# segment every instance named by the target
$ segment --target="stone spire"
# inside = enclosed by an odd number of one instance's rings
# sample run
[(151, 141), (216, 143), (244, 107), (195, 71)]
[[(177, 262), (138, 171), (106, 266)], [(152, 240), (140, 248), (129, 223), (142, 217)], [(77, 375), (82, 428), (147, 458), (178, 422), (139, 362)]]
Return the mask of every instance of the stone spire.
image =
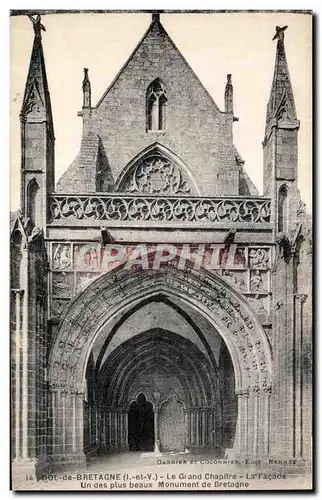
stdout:
[(45, 31), (45, 27), (40, 23), (40, 15), (35, 16), (27, 16), (32, 20), (34, 31), (34, 38), (28, 73), (20, 116), (21, 128), (21, 209), (23, 214), (30, 219), (35, 226), (45, 229), (47, 218), (47, 195), (54, 190), (54, 146), (55, 140), (50, 95), (48, 86), (42, 42), (41, 31)]
[(265, 137), (269, 135), (271, 124), (274, 119), (280, 120), (281, 119), (296, 122), (297, 120), (295, 103), (287, 61), (284, 43), (284, 33), (287, 28), (287, 26), (282, 27), (276, 26), (276, 32), (273, 38), (273, 40), (277, 39), (276, 55), (274, 73), (269, 100), (267, 106), (266, 122)]
[(84, 68), (84, 76), (82, 84), (83, 94), (83, 107), (90, 108), (91, 108), (91, 86), (90, 81), (88, 75), (88, 68)]
[(35, 17), (29, 16), (33, 24), (34, 32), (34, 39), (24, 96), (21, 112), (21, 119), (25, 120), (28, 114), (36, 115), (39, 119), (41, 114), (43, 119), (49, 127), (53, 132), (53, 122), (50, 96), (47, 79), (42, 43), (41, 31), (45, 31), (45, 27), (41, 23), (40, 14)]

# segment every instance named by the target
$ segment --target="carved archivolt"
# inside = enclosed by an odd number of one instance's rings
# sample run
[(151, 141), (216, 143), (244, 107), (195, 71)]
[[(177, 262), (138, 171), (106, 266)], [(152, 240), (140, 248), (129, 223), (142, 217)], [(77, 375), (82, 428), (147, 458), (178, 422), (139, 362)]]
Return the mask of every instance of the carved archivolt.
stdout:
[(244, 298), (230, 287), (219, 277), (203, 271), (187, 268), (183, 271), (171, 268), (159, 269), (161, 270), (129, 271), (119, 269), (107, 273), (96, 280), (74, 299), (64, 314), (50, 357), (49, 379), (53, 387), (82, 389), (84, 372), (89, 351), (97, 333), (104, 324), (130, 304), (158, 294), (180, 297), (202, 313), (214, 324), (226, 343), (233, 361), (236, 381), (236, 390), (250, 390), (257, 386), (260, 390), (271, 385), (271, 361), (269, 345), (264, 331)]

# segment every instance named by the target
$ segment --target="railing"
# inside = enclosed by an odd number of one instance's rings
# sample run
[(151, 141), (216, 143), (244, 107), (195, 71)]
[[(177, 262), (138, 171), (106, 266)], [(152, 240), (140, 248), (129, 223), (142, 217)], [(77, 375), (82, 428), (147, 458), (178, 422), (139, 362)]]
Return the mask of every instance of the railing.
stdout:
[(198, 197), (167, 197), (139, 196), (116, 194), (83, 194), (77, 195), (55, 194), (49, 198), (49, 223), (56, 223), (98, 220), (121, 222), (143, 222), (147, 221), (164, 222), (221, 223), (248, 223), (253, 224), (270, 222), (270, 200), (265, 198), (225, 197), (220, 198)]

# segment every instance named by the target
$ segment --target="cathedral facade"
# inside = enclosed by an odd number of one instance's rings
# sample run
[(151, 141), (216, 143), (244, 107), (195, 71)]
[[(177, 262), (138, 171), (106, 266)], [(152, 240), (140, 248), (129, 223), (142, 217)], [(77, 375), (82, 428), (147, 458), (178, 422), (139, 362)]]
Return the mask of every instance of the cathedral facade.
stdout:
[(311, 268), (312, 252), (311, 221), (300, 198), (297, 182), (298, 120), (284, 44), (284, 28), (276, 29), (276, 56), (267, 108), (263, 153), (264, 195), (260, 195), (245, 170), (244, 162), (233, 142), (234, 105), (232, 76), (228, 75), (224, 93), (225, 109), (221, 111), (166, 32), (157, 13), (153, 14), (149, 28), (127, 62), (96, 105), (92, 104), (89, 70), (84, 68), (82, 117), (83, 133), (79, 151), (73, 163), (55, 184), (54, 126), (42, 44), (42, 25), (39, 16), (34, 19), (34, 39), (21, 113), (21, 207), (11, 227), (11, 330), (12, 456), (14, 467), (37, 471), (83, 467), (88, 457), (120, 452), (207, 452), (218, 458), (227, 456), (311, 460), (312, 386), (311, 346), (312, 322)]

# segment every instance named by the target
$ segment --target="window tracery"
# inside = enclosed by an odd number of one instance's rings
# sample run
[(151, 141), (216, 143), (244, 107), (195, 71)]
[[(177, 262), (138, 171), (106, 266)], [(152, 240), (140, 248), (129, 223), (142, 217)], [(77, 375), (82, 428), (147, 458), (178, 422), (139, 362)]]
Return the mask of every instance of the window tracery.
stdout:
[(121, 191), (135, 194), (168, 195), (182, 195), (191, 194), (191, 189), (181, 170), (171, 161), (165, 157), (159, 154), (152, 154), (139, 161), (130, 172), (120, 189)]
[(167, 103), (168, 103), (165, 86), (159, 78), (157, 78), (152, 82), (148, 88), (147, 93), (146, 99), (147, 113), (147, 131), (160, 131), (165, 130), (166, 126), (166, 115)]

